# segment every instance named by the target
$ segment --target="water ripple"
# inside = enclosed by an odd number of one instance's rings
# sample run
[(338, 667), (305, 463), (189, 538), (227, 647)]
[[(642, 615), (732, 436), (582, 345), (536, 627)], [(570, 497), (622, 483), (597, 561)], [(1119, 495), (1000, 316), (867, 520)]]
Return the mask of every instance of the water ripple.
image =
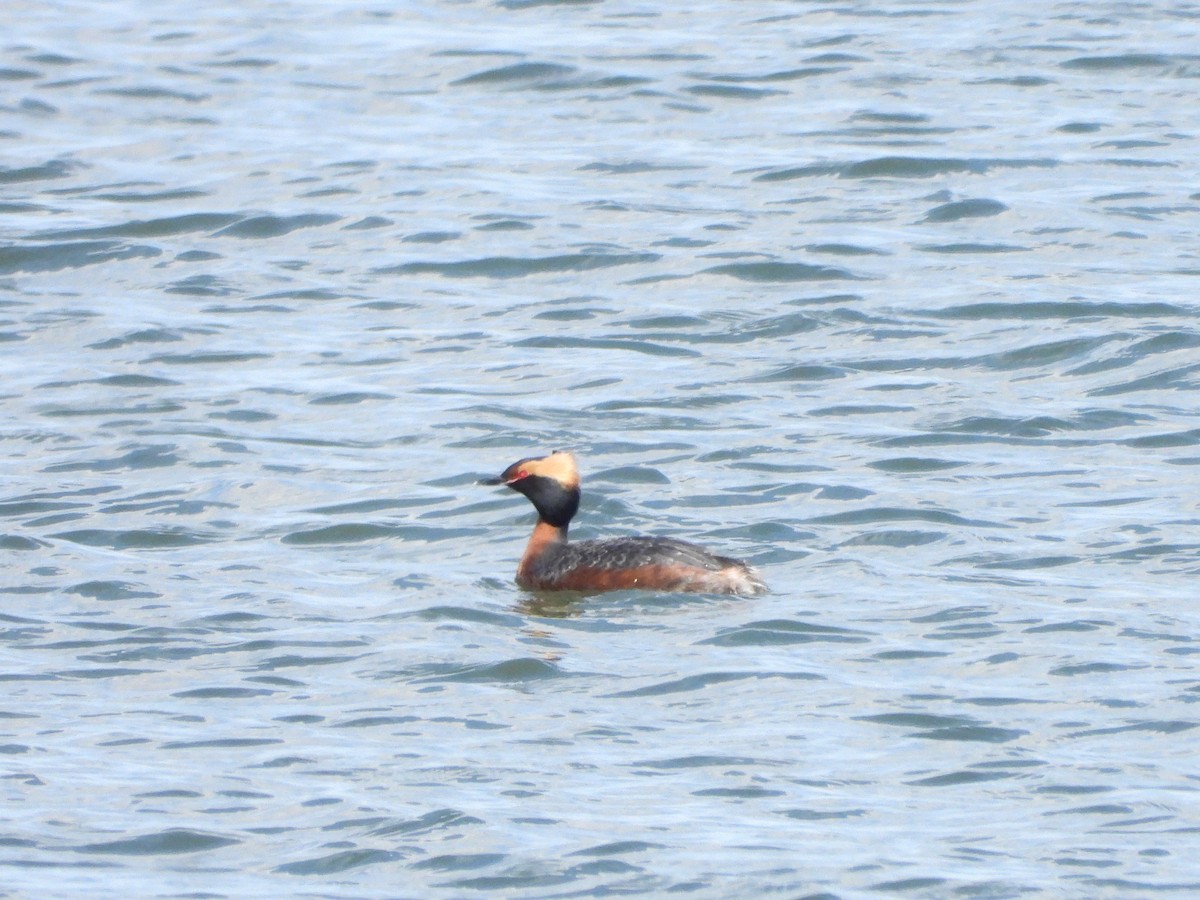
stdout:
[(833, 280), (851, 280), (857, 277), (845, 269), (792, 262), (754, 262), (726, 264), (709, 268), (703, 271), (712, 274), (727, 275), (743, 281), (777, 283), (803, 282)]
[[(0, 755), (6, 761), (3, 887), (20, 897), (115, 895), (287, 895), (538, 896), (1115, 895), (1195, 892), (1191, 799), (1200, 691), (1194, 587), (1200, 566), (1195, 227), (1200, 206), (1189, 87), (1200, 74), (1185, 9), (965, 4), (876, 8), (754, 2), (630, 9), (564, 0), (432, 5), (417, 16), (312, 3), (214, 11), (165, 0), (149, 17), (129, 4), (73, 4), (70, 15), (9, 3), (0, 200), (0, 344), (5, 365), (0, 548)], [(755, 562), (773, 588), (756, 599), (630, 591), (588, 597), (525, 595), (511, 579), (536, 514), (519, 495), (473, 484), (517, 459), (562, 446), (579, 454), (584, 491), (572, 538), (661, 532)]]
[(434, 274), (455, 278), (483, 277), (496, 278), (515, 278), (547, 273), (580, 272), (615, 266), (643, 264), (660, 259), (659, 255), (651, 253), (618, 254), (608, 253), (573, 253), (542, 257), (491, 257), (471, 260), (444, 262), (411, 262), (380, 269), (378, 274)]
[(181, 828), (175, 828), (125, 839), (80, 845), (74, 848), (77, 852), (139, 856), (148, 855), (169, 855), (201, 852), (239, 843), (238, 839), (221, 835)]
[(153, 246), (141, 244), (128, 244), (111, 240), (92, 240), (88, 241), (73, 241), (34, 246), (0, 246), (0, 274), (36, 273), (49, 272), (98, 265), (116, 261), (158, 257), (162, 251)]

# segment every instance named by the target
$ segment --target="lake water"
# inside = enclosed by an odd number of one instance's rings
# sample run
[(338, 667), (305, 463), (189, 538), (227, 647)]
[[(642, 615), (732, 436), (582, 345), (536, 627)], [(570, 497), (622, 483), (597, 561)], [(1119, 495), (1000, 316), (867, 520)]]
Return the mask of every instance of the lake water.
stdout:
[[(15, 3), (6, 4), (0, 80), (0, 680), (0, 895), (18, 897), (554, 897), (1151, 896), (1200, 891), (1200, 610), (1200, 115), (1200, 8), (1190, 3), (575, 3)], [(622, 592), (588, 599), (526, 596), (511, 581), (533, 518), (521, 496), (474, 483), (516, 460), (563, 446), (579, 453), (586, 491), (577, 536), (670, 533), (755, 562), (773, 590), (755, 599)]]

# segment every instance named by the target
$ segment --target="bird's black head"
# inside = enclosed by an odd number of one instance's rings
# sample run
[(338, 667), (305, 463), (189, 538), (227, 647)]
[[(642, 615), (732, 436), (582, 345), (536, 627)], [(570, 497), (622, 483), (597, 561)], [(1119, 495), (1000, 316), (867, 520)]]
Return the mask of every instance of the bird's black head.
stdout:
[(560, 451), (545, 457), (523, 459), (511, 465), (498, 477), (486, 479), (480, 483), (496, 485), (503, 484), (524, 495), (533, 503), (541, 519), (554, 526), (565, 529), (578, 509), (580, 501), (579, 477), (574, 458), (570, 452)]

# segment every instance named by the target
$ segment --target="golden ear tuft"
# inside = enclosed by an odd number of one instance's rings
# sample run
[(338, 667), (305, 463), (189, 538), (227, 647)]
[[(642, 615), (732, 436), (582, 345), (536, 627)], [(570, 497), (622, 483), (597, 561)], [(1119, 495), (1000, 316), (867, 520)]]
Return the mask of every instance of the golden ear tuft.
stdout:
[(556, 451), (550, 455), (527, 463), (525, 469), (530, 474), (534, 474), (550, 478), (558, 482), (567, 488), (576, 488), (579, 484), (579, 475), (574, 455), (569, 451)]

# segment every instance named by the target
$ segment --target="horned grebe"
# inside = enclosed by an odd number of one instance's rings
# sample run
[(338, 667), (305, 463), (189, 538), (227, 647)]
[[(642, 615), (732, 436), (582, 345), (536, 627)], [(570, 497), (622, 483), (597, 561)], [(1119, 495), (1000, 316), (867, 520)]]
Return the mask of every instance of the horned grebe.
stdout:
[(522, 459), (508, 467), (500, 476), (483, 480), (481, 484), (504, 485), (526, 496), (538, 511), (538, 520), (516, 572), (516, 583), (528, 590), (596, 592), (629, 588), (752, 595), (768, 590), (755, 569), (742, 561), (713, 554), (694, 544), (664, 537), (624, 537), (568, 543), (568, 526), (580, 503), (579, 477), (574, 456), (570, 452), (560, 451), (544, 457)]

